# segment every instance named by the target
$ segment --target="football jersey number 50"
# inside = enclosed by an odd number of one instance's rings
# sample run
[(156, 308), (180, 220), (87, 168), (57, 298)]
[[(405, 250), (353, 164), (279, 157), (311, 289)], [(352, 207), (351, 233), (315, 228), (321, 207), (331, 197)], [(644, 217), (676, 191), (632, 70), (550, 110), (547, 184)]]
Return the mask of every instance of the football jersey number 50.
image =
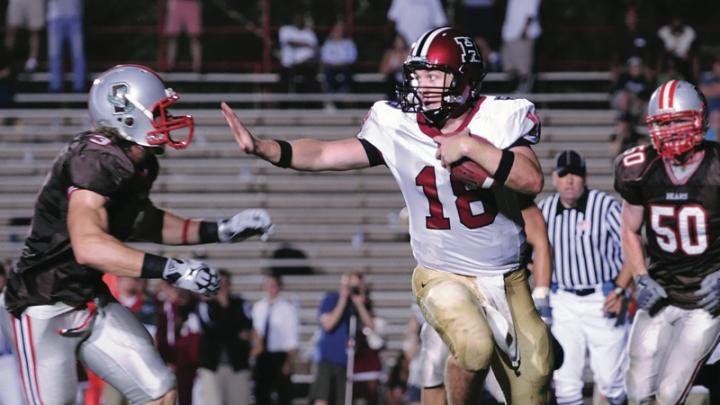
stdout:
[[(665, 205), (654, 205), (650, 207), (651, 226), (656, 235), (656, 240), (659, 247), (666, 252), (674, 253), (680, 249), (685, 253), (689, 255), (695, 255), (703, 253), (708, 248), (707, 227), (707, 216), (703, 207), (699, 205), (669, 206)], [(663, 223), (663, 218), (670, 218), (674, 219), (675, 227)]]
[[(481, 189), (471, 190), (466, 189), (463, 183), (450, 176), (453, 193), (456, 197), (455, 204), (458, 211), (458, 215), (461, 223), (470, 229), (476, 229), (493, 223), (497, 213), (497, 208), (490, 190)], [(444, 216), (443, 207), (438, 195), (435, 170), (434, 166), (425, 166), (416, 177), (416, 185), (422, 187), (424, 193), (429, 203), (429, 209), (430, 215), (426, 217), (426, 227), (429, 229), (450, 229), (450, 219)], [(480, 214), (473, 214), (470, 205), (473, 202), (481, 202), (485, 210)]]

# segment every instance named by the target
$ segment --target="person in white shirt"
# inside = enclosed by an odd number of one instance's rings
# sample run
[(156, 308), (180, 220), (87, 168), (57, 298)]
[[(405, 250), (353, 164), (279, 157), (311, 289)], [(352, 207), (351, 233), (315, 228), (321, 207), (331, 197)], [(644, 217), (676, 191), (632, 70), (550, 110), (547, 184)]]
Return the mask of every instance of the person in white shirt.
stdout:
[(534, 58), (534, 47), (535, 41), (542, 32), (539, 21), (539, 15), (540, 0), (508, 0), (504, 22), (502, 28), (502, 56), (503, 70), (517, 77), (518, 85), (515, 91), (523, 93), (531, 91), (532, 87), (532, 69)]
[(270, 275), (265, 280), (263, 287), (265, 294), (264, 298), (254, 304), (252, 311), (252, 315), (255, 340), (251, 356), (256, 357), (254, 375), (255, 382), (254, 391), (256, 404), (269, 404), (273, 389), (277, 392), (279, 405), (291, 403), (291, 382), (292, 364), (297, 354), (299, 337), (299, 319), (297, 307), (286, 299), (280, 296), (282, 281), (278, 276)]
[[(405, 82), (397, 102), (379, 101), (371, 107), (357, 136), (333, 141), (302, 139), (290, 141), (254, 138), (227, 104), (222, 104), (223, 113), (241, 149), (281, 167), (310, 171), (361, 169), (384, 164), (394, 176), (402, 192), (408, 211), (412, 251), (417, 263), (412, 276), (413, 293), (429, 324), (438, 331), (453, 355), (451, 361), (483, 378), (491, 366), (501, 384), (507, 403), (548, 404), (550, 375), (554, 361), (549, 330), (534, 308), (527, 281), (528, 273), (522, 262), (527, 241), (520, 212), (521, 194), (535, 195), (541, 191), (544, 177), (537, 157), (531, 147), (540, 140), (540, 120), (529, 100), (480, 95), (479, 86), (486, 72), (481, 54), (471, 37), (457, 29), (442, 27), (425, 32), (416, 40), (405, 63)], [(471, 183), (460, 179), (453, 166), (462, 159), (471, 159), (479, 174)], [(447, 389), (458, 397), (466, 393), (450, 380)], [(546, 287), (534, 296), (548, 298)]]
[(315, 77), (317, 73), (317, 52), (318, 42), (317, 37), (312, 28), (308, 26), (303, 13), (296, 13), (293, 17), (291, 23), (280, 27), (278, 34), (281, 54), (281, 77), (289, 92), (304, 92), (311, 91), (316, 82)]
[(447, 18), (440, 0), (393, 0), (386, 17), (395, 23), (395, 30), (403, 36), (407, 44), (411, 44), (425, 32), (430, 29), (443, 26), (447, 24)]

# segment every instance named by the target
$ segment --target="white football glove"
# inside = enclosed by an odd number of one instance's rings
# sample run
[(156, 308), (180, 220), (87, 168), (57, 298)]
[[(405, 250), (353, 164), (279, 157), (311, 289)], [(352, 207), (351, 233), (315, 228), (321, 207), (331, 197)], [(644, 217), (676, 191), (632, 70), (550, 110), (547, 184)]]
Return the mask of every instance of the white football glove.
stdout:
[(173, 284), (177, 287), (193, 292), (208, 295), (214, 294), (219, 289), (219, 276), (217, 271), (206, 264), (199, 261), (190, 259), (184, 260), (169, 258), (163, 272), (163, 279)]
[(638, 306), (642, 309), (650, 311), (652, 308), (662, 300), (668, 298), (667, 291), (647, 274), (644, 274), (639, 276), (635, 277), (636, 291), (636, 299)]
[(261, 239), (266, 239), (273, 227), (270, 216), (266, 210), (262, 209), (249, 209), (241, 212), (229, 219), (225, 219), (218, 221), (218, 240), (223, 243), (238, 242), (254, 235), (261, 235)]
[(701, 284), (701, 288), (694, 293), (696, 297), (700, 298), (698, 304), (715, 317), (720, 311), (720, 271), (716, 271), (708, 275), (704, 278)]
[(536, 287), (532, 293), (532, 297), (535, 308), (543, 321), (549, 326), (551, 326), (553, 321), (552, 318), (552, 310), (550, 305), (549, 294), (548, 288), (540, 287)]

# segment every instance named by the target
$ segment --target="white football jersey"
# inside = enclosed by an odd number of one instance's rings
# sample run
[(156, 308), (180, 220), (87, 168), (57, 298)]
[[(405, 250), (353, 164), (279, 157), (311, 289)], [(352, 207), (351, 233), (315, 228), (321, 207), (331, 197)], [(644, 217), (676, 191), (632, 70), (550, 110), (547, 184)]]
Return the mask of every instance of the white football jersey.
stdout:
[[(470, 189), (458, 181), (451, 181), (450, 174), (435, 157), (437, 146), (432, 137), (441, 134), (437, 129), (427, 126), (419, 113), (405, 113), (393, 104), (381, 100), (373, 105), (357, 137), (368, 141), (382, 153), (385, 162), (393, 174), (402, 191), (409, 214), (411, 244), (415, 260), (423, 267), (467, 275), (495, 274), (510, 271), (519, 266), (526, 242), (516, 193), (504, 187), (492, 189)], [(527, 100), (495, 97), (482, 97), (465, 122), (472, 135), (482, 136), (498, 148), (503, 149), (516, 145), (532, 145), (539, 141), (540, 125), (533, 104)]]

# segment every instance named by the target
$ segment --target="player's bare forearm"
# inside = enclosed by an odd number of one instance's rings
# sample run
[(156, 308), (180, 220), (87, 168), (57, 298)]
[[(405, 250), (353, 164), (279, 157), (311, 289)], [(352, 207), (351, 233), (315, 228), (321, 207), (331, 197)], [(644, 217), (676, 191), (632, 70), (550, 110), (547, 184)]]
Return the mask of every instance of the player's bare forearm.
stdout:
[(293, 169), (309, 171), (339, 171), (364, 168), (369, 166), (369, 161), (367, 155), (360, 141), (355, 138), (349, 138), (343, 140), (326, 142), (312, 139), (303, 139), (292, 142), (293, 154), (292, 165)]
[(510, 150), (515, 154), (515, 159), (505, 184), (508, 187), (516, 191), (533, 195), (540, 193), (544, 186), (544, 177), (539, 163), (533, 151), (528, 147), (517, 147)]
[[(504, 185), (516, 191), (527, 194), (536, 194), (540, 192), (544, 185), (544, 178), (538, 161), (533, 151), (528, 147), (523, 146), (513, 148), (509, 151), (514, 154), (514, 161)], [(494, 177), (499, 166), (503, 151), (491, 145), (477, 142), (466, 142), (467, 146), (465, 156), (476, 162), (480, 165)]]
[(106, 198), (89, 190), (79, 190), (72, 193), (69, 203), (68, 212), (68, 230), (74, 255), (78, 263), (104, 272), (121, 276), (138, 277), (140, 276), (145, 253), (127, 246), (107, 232), (107, 213), (104, 206)]
[(615, 280), (615, 284), (620, 287), (624, 289), (628, 288), (632, 280), (633, 276), (632, 270), (631, 270), (630, 266), (625, 266), (623, 265), (620, 272)]
[(196, 219), (187, 219), (176, 215), (170, 212), (165, 211), (162, 230), (162, 243), (168, 245), (192, 244), (196, 244), (200, 243), (199, 234), (199, 225), (202, 220)]
[[(355, 138), (351, 138), (337, 141), (323, 141), (307, 138), (289, 142), (292, 149), (292, 157), (290, 161), (290, 168), (302, 171), (339, 171), (364, 168), (369, 166), (367, 154), (359, 140)], [(263, 141), (256, 146), (260, 146), (257, 154), (265, 159), (275, 163), (280, 160), (280, 147), (276, 141)]]
[(528, 241), (533, 248), (533, 276), (536, 287), (550, 287), (552, 267), (552, 253), (547, 234), (547, 229), (546, 224), (541, 212), (537, 206), (533, 204), (522, 210), (523, 219), (525, 223), (525, 231)]
[(621, 217), (621, 238), (624, 257), (623, 268), (622, 272), (629, 273), (630, 276), (636, 276), (648, 273), (645, 261), (645, 253), (640, 232), (643, 221), (644, 211), (643, 206), (633, 205), (624, 200)]

